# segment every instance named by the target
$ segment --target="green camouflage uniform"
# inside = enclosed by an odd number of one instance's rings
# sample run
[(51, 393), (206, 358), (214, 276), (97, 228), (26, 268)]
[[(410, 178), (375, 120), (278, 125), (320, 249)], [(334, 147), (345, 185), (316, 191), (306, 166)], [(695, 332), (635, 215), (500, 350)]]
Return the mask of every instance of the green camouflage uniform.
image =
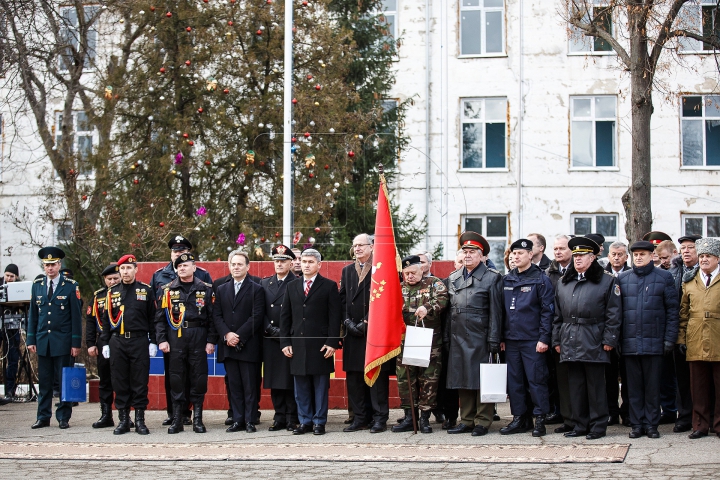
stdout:
[(421, 411), (429, 411), (436, 408), (440, 374), (442, 365), (442, 340), (441, 317), (442, 312), (448, 303), (448, 294), (447, 289), (442, 281), (435, 277), (431, 276), (423, 278), (418, 284), (412, 286), (402, 283), (403, 305), (403, 317), (407, 326), (416, 326), (416, 319), (415, 312), (420, 306), (424, 306), (428, 312), (422, 321), (417, 321), (417, 326), (434, 329), (429, 367), (402, 366), (402, 352), (397, 358), (396, 369), (398, 388), (403, 408), (410, 408), (410, 400), (408, 374), (412, 383), (414, 403)]

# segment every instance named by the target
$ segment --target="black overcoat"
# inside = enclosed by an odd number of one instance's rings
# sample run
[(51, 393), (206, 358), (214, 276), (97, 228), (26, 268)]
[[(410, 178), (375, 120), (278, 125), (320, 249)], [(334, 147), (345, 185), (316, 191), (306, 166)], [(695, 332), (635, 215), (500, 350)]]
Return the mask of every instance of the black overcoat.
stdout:
[(270, 337), (267, 333), (269, 327), (280, 328), (280, 313), (288, 283), (299, 281), (295, 274), (289, 273), (279, 285), (277, 275), (262, 279), (261, 284), (265, 293), (265, 313), (264, 326), (265, 334), (263, 339), (264, 389), (281, 389), (292, 390), (294, 386), (293, 378), (290, 372), (291, 360), (285, 356), (280, 345), (280, 336)]
[[(265, 295), (261, 286), (246, 277), (237, 295), (235, 295), (234, 282), (230, 281), (218, 286), (213, 311), (213, 318), (219, 337), (219, 342), (217, 352), (217, 361), (223, 363), (226, 357), (248, 362), (262, 362), (262, 340), (264, 328)], [(240, 353), (233, 347), (228, 346), (223, 339), (231, 331), (236, 333), (244, 345)]]

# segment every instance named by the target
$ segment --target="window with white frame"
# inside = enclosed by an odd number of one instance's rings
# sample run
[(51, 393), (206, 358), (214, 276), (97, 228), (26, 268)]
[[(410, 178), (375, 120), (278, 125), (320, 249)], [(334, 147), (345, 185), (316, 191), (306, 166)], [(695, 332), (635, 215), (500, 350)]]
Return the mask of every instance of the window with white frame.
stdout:
[(616, 166), (616, 106), (617, 100), (616, 96), (584, 96), (580, 97), (571, 97), (571, 151), (572, 167), (584, 168), (612, 167)]
[(681, 131), (682, 153), (682, 165), (693, 167), (713, 167), (720, 166), (720, 96), (703, 95), (681, 96)]
[[(579, 29), (573, 25), (569, 25), (570, 30), (569, 47), (570, 53), (591, 52), (612, 52), (613, 50), (609, 42), (597, 36), (587, 36)], [(594, 0), (592, 6), (584, 13), (582, 21), (587, 24), (593, 23), (598, 26), (598, 29), (614, 34), (614, 26), (612, 16), (612, 8), (607, 6), (607, 0)]]
[[(694, 0), (683, 5), (679, 13), (675, 27), (692, 32), (707, 38), (720, 35), (720, 27), (718, 15), (718, 7), (717, 0)], [(678, 38), (680, 50), (684, 52), (692, 52), (713, 51), (714, 49), (712, 45), (706, 42), (682, 36)]]
[[(59, 59), (59, 67), (61, 71), (66, 71), (73, 62), (73, 51), (78, 52), (81, 48), (81, 41), (80, 26), (78, 20), (78, 12), (76, 7), (64, 7), (60, 9), (61, 24), (60, 22), (60, 38), (64, 40), (65, 47), (60, 51), (62, 52)], [(98, 37), (98, 33), (96, 29), (93, 25), (99, 10), (99, 6), (84, 6), (83, 11), (83, 15), (85, 23), (92, 23), (87, 32), (87, 53), (83, 60), (83, 68), (86, 69), (91, 67), (94, 63), (96, 55)]]
[(460, 55), (469, 55), (500, 54), (505, 53), (504, 22), (504, 0), (461, 0), (460, 7)]
[(397, 21), (398, 11), (397, 6), (398, 0), (382, 0), (379, 14), (382, 16), (382, 23), (384, 23), (387, 30), (386, 35), (397, 40)]
[(683, 235), (700, 235), (704, 237), (720, 237), (720, 214), (698, 215), (695, 214), (691, 215), (683, 215)]
[(66, 221), (55, 222), (56, 230), (55, 229), (56, 237), (56, 243), (66, 243), (71, 241), (73, 232), (72, 225), (70, 222)]
[(462, 148), (461, 156), (463, 169), (481, 169), (506, 168), (507, 120), (507, 98), (469, 98), (461, 100), (461, 110)]
[(483, 236), (488, 242), (490, 246), (490, 252), (488, 256), (501, 273), (505, 273), (504, 257), (504, 253), (508, 243), (508, 227), (507, 223), (508, 219), (507, 215), (478, 214), (478, 215), (467, 215), (462, 218), (463, 231), (473, 231)]
[(605, 237), (604, 247), (604, 251), (601, 256), (607, 256), (610, 244), (618, 240), (618, 214), (604, 214), (575, 214), (571, 215), (573, 234), (577, 236), (583, 236), (592, 233), (599, 233)]
[[(92, 169), (89, 158), (92, 153), (93, 146), (97, 141), (96, 137), (97, 133), (90, 123), (86, 112), (74, 111), (67, 126), (73, 135), (72, 153), (77, 155), (78, 162), (77, 169), (80, 175), (90, 176), (92, 173)], [(61, 112), (56, 112), (55, 145), (61, 145), (63, 128), (65, 121)]]

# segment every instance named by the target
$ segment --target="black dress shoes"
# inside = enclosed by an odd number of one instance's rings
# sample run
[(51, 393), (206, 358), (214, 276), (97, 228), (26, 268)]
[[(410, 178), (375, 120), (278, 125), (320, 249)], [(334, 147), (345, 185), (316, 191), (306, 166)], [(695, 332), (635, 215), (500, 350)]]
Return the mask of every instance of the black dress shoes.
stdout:
[(644, 429), (640, 427), (633, 427), (630, 433), (629, 434), (629, 438), (634, 439), (642, 437), (645, 433)]
[(570, 438), (586, 436), (588, 432), (581, 431), (577, 431), (573, 429), (571, 431), (564, 433), (564, 436)]
[(656, 427), (651, 427), (646, 430), (647, 437), (652, 439), (656, 439), (661, 437)]
[(12, 398), (4, 397), (2, 398), (0, 398), (0, 406), (8, 404), (13, 402)]
[(282, 422), (274, 421), (273, 422), (271, 426), (270, 426), (268, 430), (271, 431), (277, 431), (284, 430), (287, 428), (287, 424)]
[(574, 430), (574, 427), (570, 426), (566, 424), (561, 425), (561, 426), (554, 429), (554, 433), (566, 433), (570, 432)]
[(293, 430), (293, 434), (296, 435), (301, 435), (312, 431), (313, 430), (313, 426), (312, 425), (308, 425), (300, 424), (298, 427)]
[(62, 429), (67, 429), (70, 427), (68, 421), (66, 420), (60, 420), (59, 423), (59, 428)]
[(680, 433), (684, 432), (689, 431), (692, 429), (692, 425), (682, 424), (676, 424), (673, 428), (673, 432), (676, 433)]
[(253, 423), (247, 423), (246, 426), (246, 432), (249, 433), (254, 433), (257, 431), (256, 428)]
[(47, 427), (51, 426), (50, 425), (50, 421), (48, 420), (38, 420), (30, 427), (33, 429), (37, 429)]
[(226, 430), (226, 432), (230, 433), (237, 432), (243, 430), (243, 425), (239, 422), (234, 422), (233, 424), (229, 426)]
[(563, 416), (557, 413), (552, 413), (550, 414), (545, 416), (545, 423), (546, 425), (555, 424), (559, 424), (564, 422), (564, 420)]
[(468, 433), (473, 431), (473, 427), (465, 424), (461, 422), (454, 427), (447, 430), (448, 435), (449, 434), (457, 434)]
[(453, 427), (457, 424), (457, 420), (455, 419), (451, 419), (445, 418), (447, 419), (443, 422), (442, 427), (443, 430), (447, 430)]
[(485, 427), (481, 425), (476, 425), (473, 429), (471, 434), (473, 437), (486, 435), (488, 433), (488, 429)]
[(381, 422), (375, 422), (370, 429), (370, 433), (379, 433), (383, 432), (387, 430), (387, 426), (385, 423)]
[(316, 435), (324, 435), (325, 433), (325, 425), (316, 424), (313, 428), (313, 434)]
[(288, 431), (292, 432), (296, 429), (298, 425), (294, 423), (288, 423), (286, 429)]
[[(227, 417), (224, 423), (227, 426), (229, 426), (233, 424), (234, 423), (233, 419), (234, 418), (230, 416), (228, 417)], [(163, 424), (164, 425), (165, 425), (164, 421)], [(171, 422), (171, 419), (170, 420)]]
[(606, 436), (606, 432), (591, 432), (587, 434), (585, 438), (588, 440), (595, 440)]
[(352, 423), (353, 423), (354, 419), (354, 417), (348, 417), (344, 422), (344, 424), (348, 424), (348, 425)]
[(444, 423), (445, 419), (445, 416), (443, 412), (441, 411), (437, 411), (439, 412), (433, 412), (434, 417), (435, 419), (435, 423), (440, 423), (440, 424)]
[(349, 433), (350, 432), (354, 432), (367, 429), (368, 425), (357, 422), (353, 422), (353, 423), (343, 429), (343, 432)]
[(708, 432), (705, 432), (697, 430), (688, 435), (688, 438), (693, 439), (698, 439), (704, 437), (708, 435)]

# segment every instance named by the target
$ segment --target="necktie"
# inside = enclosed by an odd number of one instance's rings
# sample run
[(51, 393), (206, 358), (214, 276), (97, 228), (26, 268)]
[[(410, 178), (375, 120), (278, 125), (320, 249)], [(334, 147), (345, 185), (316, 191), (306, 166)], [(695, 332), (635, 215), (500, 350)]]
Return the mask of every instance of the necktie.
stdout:
[(53, 285), (53, 280), (49, 279), (49, 283), (48, 298), (52, 298), (54, 292)]
[(577, 279), (582, 280), (584, 279), (584, 273), (580, 273), (579, 276), (580, 277)]
[(706, 287), (709, 287), (711, 282), (712, 275), (708, 273), (706, 283)]
[(310, 290), (312, 282), (312, 280), (307, 280), (306, 282), (306, 286), (304, 291), (305, 295), (306, 296), (307, 296)]
[(241, 287), (242, 283), (243, 282), (235, 282), (235, 294), (237, 295)]

